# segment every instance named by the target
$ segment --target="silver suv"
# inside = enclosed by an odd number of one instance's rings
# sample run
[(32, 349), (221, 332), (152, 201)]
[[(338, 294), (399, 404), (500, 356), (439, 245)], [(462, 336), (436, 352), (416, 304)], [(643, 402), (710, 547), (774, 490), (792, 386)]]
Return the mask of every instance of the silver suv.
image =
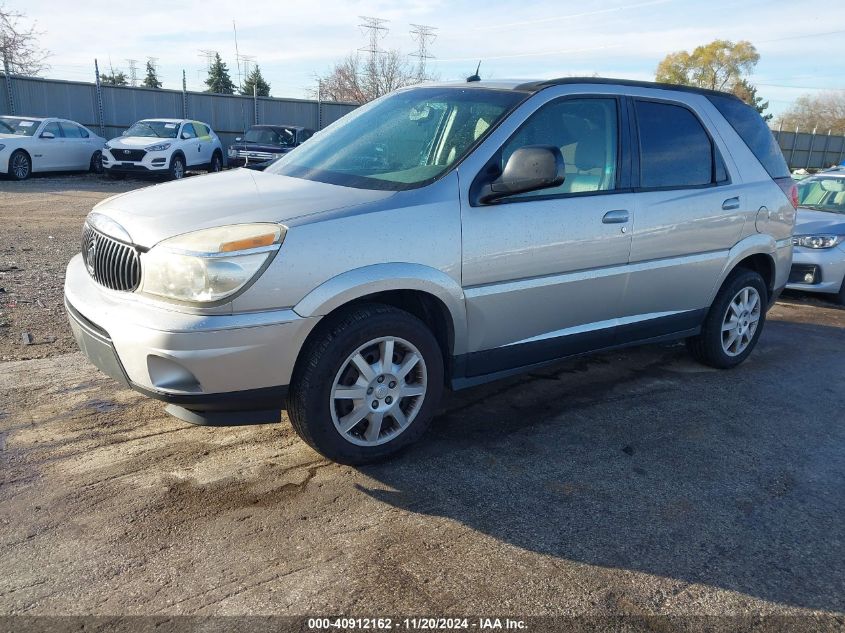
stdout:
[(136, 390), (169, 403), (168, 412), (199, 425), (276, 422), (285, 406), (298, 435), (323, 455), (343, 463), (362, 463), (383, 458), (420, 437), (432, 419), (444, 387), (465, 388), (586, 352), (648, 342), (685, 338), (694, 357), (714, 367), (731, 368), (748, 357), (762, 332), (766, 311), (789, 278), (797, 192), (771, 133), (756, 112), (729, 94), (639, 82), (571, 78), (527, 83), (480, 82), (427, 85), (400, 90), (354, 111), (262, 172), (243, 169), (153, 187), (114, 197), (97, 205), (84, 223), (82, 253), (71, 260), (66, 274), (66, 306), (78, 344), (101, 370)]

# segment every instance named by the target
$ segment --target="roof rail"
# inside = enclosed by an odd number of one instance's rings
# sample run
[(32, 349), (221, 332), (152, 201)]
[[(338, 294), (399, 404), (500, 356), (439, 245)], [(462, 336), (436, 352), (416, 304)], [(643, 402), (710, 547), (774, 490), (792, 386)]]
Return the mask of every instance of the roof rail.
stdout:
[(576, 84), (586, 84), (617, 85), (677, 91), (688, 92), (706, 95), (725, 97), (730, 97), (740, 100), (738, 97), (728, 92), (675, 84), (599, 77), (564, 77), (559, 78), (529, 82), (516, 86), (515, 89), (537, 91), (554, 86)]

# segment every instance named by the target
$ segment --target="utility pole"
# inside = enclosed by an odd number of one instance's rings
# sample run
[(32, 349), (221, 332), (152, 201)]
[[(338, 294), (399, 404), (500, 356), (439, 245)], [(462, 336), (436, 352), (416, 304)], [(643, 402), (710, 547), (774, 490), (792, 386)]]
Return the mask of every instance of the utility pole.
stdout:
[(95, 88), (97, 101), (98, 115), (98, 120), (100, 132), (100, 136), (105, 137), (104, 120), (104, 113), (99, 69), (97, 60), (95, 57)]
[(233, 26), (235, 49), (235, 53), (238, 77), (238, 92), (242, 92), (241, 70), (240, 61), (240, 56), (238, 46), (236, 24), (235, 20), (233, 18)]
[(364, 22), (358, 25), (368, 37), (369, 41), (368, 46), (358, 50), (369, 54), (369, 59), (367, 63), (367, 82), (371, 98), (375, 98), (381, 95), (381, 89), (378, 78), (378, 56), (383, 53), (379, 46), (379, 40), (383, 39), (388, 33), (388, 29), (385, 25), (388, 21), (381, 18), (365, 16), (358, 16)]
[(128, 65), (129, 75), (129, 83), (131, 87), (136, 87), (137, 83), (137, 59), (125, 59)]
[(182, 77), (182, 102), (183, 118), (187, 119), (188, 117), (187, 90), (186, 79), (186, 74), (183, 68)]
[(10, 65), (7, 52), (4, 49), (3, 58), (4, 73), (7, 95), (9, 114), (14, 115), (15, 113), (14, 101), (12, 89), (12, 82), (11, 78)]
[(417, 52), (409, 55), (412, 57), (416, 57), (418, 61), (417, 74), (417, 78), (419, 82), (425, 81), (427, 77), (426, 67), (428, 58), (429, 60), (435, 57), (429, 53), (429, 46), (433, 43), (437, 36), (435, 32), (437, 28), (432, 26), (417, 24), (411, 24), (412, 29), (410, 33), (412, 37), (418, 44)]

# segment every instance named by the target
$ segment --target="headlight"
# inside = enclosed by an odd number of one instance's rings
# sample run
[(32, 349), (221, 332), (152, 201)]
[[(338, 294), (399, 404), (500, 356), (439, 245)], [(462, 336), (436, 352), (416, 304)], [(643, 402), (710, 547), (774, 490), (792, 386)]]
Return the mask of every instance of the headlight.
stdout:
[(145, 148), (147, 152), (161, 151), (165, 151), (171, 147), (171, 143), (163, 143), (149, 146)]
[(104, 146), (104, 149), (110, 151), (112, 148), (107, 142)]
[(793, 245), (813, 249), (827, 249), (835, 246), (843, 241), (843, 236), (835, 235), (806, 235), (802, 236), (797, 236), (793, 237)]
[(228, 156), (231, 157), (237, 157), (238, 151), (232, 148), (229, 148), (228, 151)]
[(256, 223), (220, 227), (193, 232), (162, 241), (141, 257), (143, 275), (140, 291), (176, 300), (203, 303), (219, 301), (236, 293), (252, 280), (263, 268), (280, 248), (287, 230), (282, 224)]

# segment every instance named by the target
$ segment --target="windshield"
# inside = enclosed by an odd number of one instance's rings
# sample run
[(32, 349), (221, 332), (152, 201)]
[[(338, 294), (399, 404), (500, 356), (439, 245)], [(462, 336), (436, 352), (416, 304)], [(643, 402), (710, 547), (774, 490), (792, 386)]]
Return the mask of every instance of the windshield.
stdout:
[(293, 146), (295, 142), (295, 131), (285, 128), (261, 128), (253, 127), (248, 130), (244, 136), (243, 141), (250, 143), (275, 145), (286, 146)]
[(143, 137), (170, 138), (176, 138), (180, 123), (150, 120), (136, 122), (128, 129), (124, 136)]
[(811, 209), (845, 214), (845, 178), (836, 178), (816, 176), (801, 180), (797, 185), (800, 206)]
[(399, 91), (360, 108), (324, 130), (268, 168), (267, 172), (358, 188), (396, 190), (411, 189), (431, 182), (455, 164), (495, 126), (525, 95), (519, 92), (474, 88), (442, 88), (432, 87)]
[(39, 121), (14, 117), (4, 116), (0, 118), (0, 134), (23, 136), (33, 136), (39, 124)]

